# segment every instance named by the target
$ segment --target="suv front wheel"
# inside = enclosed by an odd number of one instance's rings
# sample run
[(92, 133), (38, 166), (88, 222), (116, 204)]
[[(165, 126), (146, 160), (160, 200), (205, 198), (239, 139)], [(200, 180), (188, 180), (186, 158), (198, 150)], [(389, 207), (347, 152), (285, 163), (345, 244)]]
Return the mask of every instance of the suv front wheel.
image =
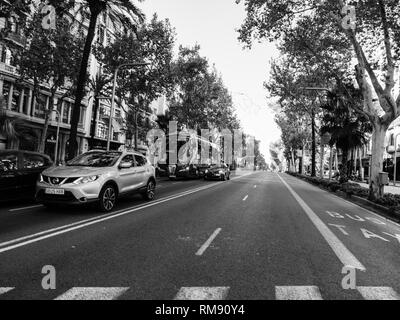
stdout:
[(154, 200), (155, 196), (155, 182), (153, 180), (149, 180), (147, 184), (146, 189), (142, 194), (143, 198), (148, 201), (150, 201)]
[(99, 207), (102, 212), (110, 212), (115, 206), (117, 198), (117, 192), (114, 186), (110, 184), (104, 187), (100, 193), (99, 200)]

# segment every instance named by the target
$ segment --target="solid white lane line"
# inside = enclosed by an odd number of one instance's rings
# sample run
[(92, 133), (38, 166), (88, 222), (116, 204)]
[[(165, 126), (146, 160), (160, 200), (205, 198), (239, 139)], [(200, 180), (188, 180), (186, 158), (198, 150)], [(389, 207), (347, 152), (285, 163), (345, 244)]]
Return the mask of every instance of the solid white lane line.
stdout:
[(173, 300), (222, 300), (226, 299), (230, 288), (228, 287), (182, 287), (178, 293)]
[(214, 231), (214, 232), (209, 238), (201, 247), (196, 253), (197, 256), (202, 256), (207, 249), (218, 235), (222, 230), (223, 229), (219, 228)]
[(43, 205), (32, 205), (34, 206), (30, 206), (19, 208), (10, 209), (9, 212), (15, 212), (31, 209), (43, 207)]
[(77, 287), (69, 290), (63, 294), (57, 297), (55, 300), (115, 300), (125, 293), (130, 288), (123, 288), (117, 287), (113, 288), (89, 287), (83, 287), (81, 288)]
[[(70, 224), (47, 230), (41, 232), (11, 240), (6, 242), (0, 243), (0, 253), (6, 252), (21, 247), (47, 239), (92, 225), (116, 218), (144, 209), (177, 199), (189, 195), (218, 186), (225, 182), (218, 182), (216, 183), (190, 190), (174, 195), (169, 196), (155, 201), (146, 205), (140, 205), (110, 213), (109, 214), (97, 216), (89, 219), (83, 220)], [(241, 176), (230, 179), (233, 180), (240, 179), (246, 175)]]
[(336, 236), (322, 221), (315, 213), (303, 200), (286, 182), (283, 178), (278, 175), (279, 178), (299, 204), (312, 222), (327, 242), (344, 266), (348, 266), (363, 271), (367, 270), (361, 263), (347, 248)]
[(246, 195), (243, 199), (243, 201), (246, 201), (248, 199), (248, 195)]
[(390, 287), (357, 287), (357, 289), (364, 299), (369, 300), (400, 300), (400, 298), (399, 294)]
[(276, 286), (275, 291), (276, 299), (279, 300), (323, 300), (318, 287), (314, 286)]
[(0, 295), (4, 294), (13, 290), (15, 288), (9, 287), (0, 287)]

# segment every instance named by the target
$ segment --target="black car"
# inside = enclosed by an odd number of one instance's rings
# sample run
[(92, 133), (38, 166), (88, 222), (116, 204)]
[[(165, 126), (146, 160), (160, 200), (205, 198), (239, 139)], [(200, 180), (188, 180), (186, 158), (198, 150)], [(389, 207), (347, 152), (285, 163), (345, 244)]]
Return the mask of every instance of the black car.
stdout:
[(204, 176), (204, 170), (203, 166), (194, 164), (179, 164), (175, 165), (171, 165), (168, 169), (169, 177), (171, 180), (180, 179), (196, 179), (200, 178)]
[(46, 155), (34, 152), (7, 150), (0, 150), (0, 202), (24, 198), (33, 198), (35, 194), (36, 183), (41, 172), (46, 169), (52, 166), (53, 164), (52, 160)]
[(211, 165), (205, 172), (204, 178), (205, 180), (218, 179), (222, 181), (229, 180), (230, 180), (230, 169), (228, 165), (224, 164), (219, 164), (221, 165)]

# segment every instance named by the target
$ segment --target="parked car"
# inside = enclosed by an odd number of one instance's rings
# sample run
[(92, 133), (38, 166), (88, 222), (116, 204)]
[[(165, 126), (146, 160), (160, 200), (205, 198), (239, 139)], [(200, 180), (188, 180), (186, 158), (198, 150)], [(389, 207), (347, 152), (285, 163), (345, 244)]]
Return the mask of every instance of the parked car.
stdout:
[(30, 198), (34, 198), (36, 183), (41, 172), (53, 165), (52, 159), (46, 155), (34, 152), (11, 150), (2, 150), (0, 153), (0, 202), (11, 200)]
[(223, 163), (219, 165), (211, 165), (205, 172), (204, 180), (214, 179), (218, 179), (222, 181), (229, 180), (230, 180), (230, 171), (229, 166)]
[(196, 179), (204, 177), (205, 173), (205, 171), (209, 166), (205, 165), (193, 164), (179, 164), (175, 165), (170, 165), (168, 169), (169, 174), (169, 178), (172, 180), (179, 179)]
[(100, 210), (104, 212), (112, 211), (118, 198), (124, 195), (129, 195), (135, 193), (140, 193), (146, 200), (150, 201), (154, 199), (155, 195), (156, 184), (155, 169), (143, 155), (135, 152), (122, 152), (90, 151), (68, 162), (66, 166), (50, 168), (42, 173), (37, 184), (37, 192), (36, 197), (38, 202), (50, 207), (59, 204), (86, 204), (96, 202)]

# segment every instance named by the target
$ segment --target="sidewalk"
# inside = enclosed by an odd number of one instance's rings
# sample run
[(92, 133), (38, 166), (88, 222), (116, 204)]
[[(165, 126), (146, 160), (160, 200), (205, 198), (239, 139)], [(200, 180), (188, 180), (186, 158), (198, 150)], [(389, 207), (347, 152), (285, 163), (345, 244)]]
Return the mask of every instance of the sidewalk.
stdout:
[[(400, 182), (397, 182), (397, 187), (393, 186), (393, 181), (391, 181), (389, 186), (385, 186), (384, 191), (386, 192), (384, 193), (400, 194)], [(365, 188), (369, 189), (369, 185), (366, 183), (352, 181), (350, 182), (356, 183)]]

